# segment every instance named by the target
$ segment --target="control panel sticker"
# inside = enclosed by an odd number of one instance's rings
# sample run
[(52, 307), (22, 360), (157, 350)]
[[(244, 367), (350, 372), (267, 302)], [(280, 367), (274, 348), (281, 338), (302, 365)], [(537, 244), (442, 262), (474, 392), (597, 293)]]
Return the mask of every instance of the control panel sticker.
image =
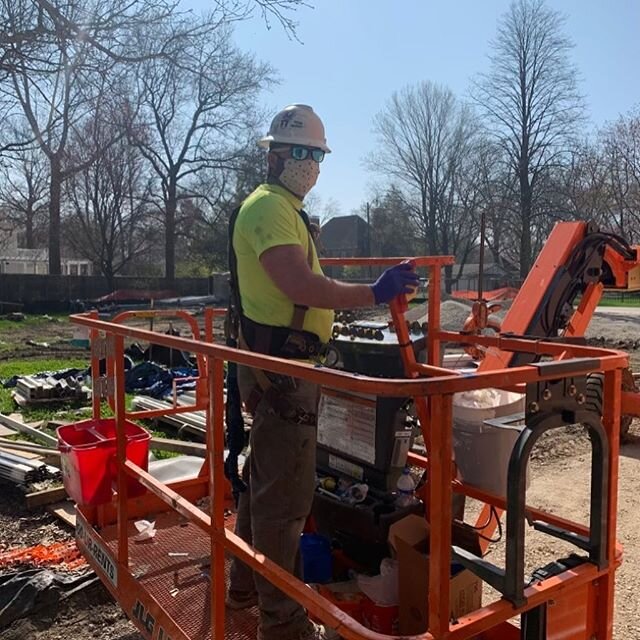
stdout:
[(355, 479), (360, 481), (364, 480), (364, 469), (360, 466), (338, 457), (330, 454), (329, 457), (329, 468), (347, 475)]
[(361, 397), (346, 398), (343, 393), (339, 396), (323, 390), (320, 400), (318, 415), (318, 443), (369, 464), (375, 464), (376, 408), (375, 402)]

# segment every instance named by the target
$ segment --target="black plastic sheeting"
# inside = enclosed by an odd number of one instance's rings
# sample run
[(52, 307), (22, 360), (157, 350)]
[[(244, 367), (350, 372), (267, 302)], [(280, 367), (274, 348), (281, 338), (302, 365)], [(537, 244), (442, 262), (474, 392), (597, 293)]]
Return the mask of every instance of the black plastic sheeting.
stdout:
[(198, 376), (198, 370), (193, 368), (179, 368), (169, 369), (152, 362), (142, 362), (125, 373), (125, 388), (126, 392), (146, 395), (154, 398), (161, 399), (168, 397), (172, 394), (174, 379), (176, 383), (176, 390), (178, 394), (188, 390), (194, 390), (196, 385), (195, 380), (186, 380), (182, 378)]
[[(126, 358), (130, 361), (125, 365), (125, 392), (146, 395), (158, 399), (163, 399), (172, 396), (174, 380), (176, 381), (176, 390), (178, 395), (186, 391), (195, 389), (195, 380), (182, 380), (186, 377), (198, 377), (198, 369), (193, 367), (179, 367), (169, 368), (155, 362), (144, 362), (134, 365), (130, 358)], [(50, 377), (72, 381), (77, 384), (91, 374), (90, 368), (88, 369), (71, 369), (55, 372), (43, 372), (33, 375), (34, 378), (43, 378)], [(15, 376), (1, 383), (4, 388), (11, 388), (15, 387), (20, 376)]]
[(92, 570), (81, 574), (69, 574), (59, 573), (46, 569), (29, 569), (0, 576), (0, 629), (8, 626), (14, 621), (24, 617), (40, 609), (55, 605), (65, 598), (97, 581), (97, 577)]

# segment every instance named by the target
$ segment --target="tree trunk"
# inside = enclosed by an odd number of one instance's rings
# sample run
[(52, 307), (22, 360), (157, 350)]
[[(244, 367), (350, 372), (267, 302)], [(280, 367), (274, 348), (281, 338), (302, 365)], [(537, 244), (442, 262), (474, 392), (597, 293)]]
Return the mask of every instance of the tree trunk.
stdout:
[(172, 283), (175, 279), (175, 243), (176, 221), (177, 199), (177, 191), (175, 183), (172, 181), (168, 187), (165, 214), (165, 277), (168, 283)]
[(51, 173), (50, 177), (49, 226), (49, 237), (48, 241), (49, 251), (49, 274), (56, 275), (61, 275), (60, 221), (61, 198), (62, 176), (61, 163), (59, 157), (55, 156), (50, 159), (50, 169)]
[(453, 279), (453, 265), (444, 265), (445, 286), (445, 290), (449, 295), (452, 291)]
[(112, 269), (108, 268), (104, 270), (103, 274), (105, 278), (108, 290), (110, 293), (114, 292), (116, 288), (115, 285), (115, 275)]
[(27, 249), (34, 249), (34, 240), (33, 219), (34, 217), (33, 204), (29, 201), (27, 208), (25, 219), (25, 244)]
[[(434, 197), (429, 199), (428, 208), (428, 237), (429, 255), (435, 255), (438, 253), (437, 248), (437, 208)], [(423, 193), (423, 207), (427, 207), (426, 198), (426, 193)]]
[(532, 191), (528, 173), (528, 162), (522, 161), (520, 165), (519, 175), (520, 189), (520, 216), (522, 226), (520, 240), (520, 277), (524, 279), (528, 275), (532, 262), (532, 239), (531, 234), (532, 212)]

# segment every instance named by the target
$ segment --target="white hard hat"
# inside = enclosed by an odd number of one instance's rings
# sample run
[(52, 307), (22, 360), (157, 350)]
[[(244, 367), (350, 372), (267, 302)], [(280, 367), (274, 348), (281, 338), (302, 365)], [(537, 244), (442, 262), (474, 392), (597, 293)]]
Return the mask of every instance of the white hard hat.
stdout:
[(308, 146), (321, 149), (327, 153), (331, 152), (326, 143), (324, 126), (321, 120), (309, 105), (293, 104), (286, 107), (275, 116), (271, 124), (268, 134), (258, 141), (259, 146), (267, 149), (272, 142), (277, 143)]

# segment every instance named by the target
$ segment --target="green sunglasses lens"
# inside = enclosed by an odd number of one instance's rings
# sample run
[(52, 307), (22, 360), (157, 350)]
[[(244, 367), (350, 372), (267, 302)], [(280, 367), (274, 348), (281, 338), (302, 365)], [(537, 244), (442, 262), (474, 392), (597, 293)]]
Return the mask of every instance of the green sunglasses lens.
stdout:
[(291, 155), (293, 159), (300, 160), (305, 160), (308, 156), (308, 149), (304, 147), (299, 146), (295, 146), (291, 148)]
[(291, 157), (294, 159), (299, 161), (307, 159), (310, 154), (314, 161), (319, 163), (323, 161), (325, 154), (323, 150), (315, 148), (311, 148), (302, 146), (292, 146), (291, 149)]

